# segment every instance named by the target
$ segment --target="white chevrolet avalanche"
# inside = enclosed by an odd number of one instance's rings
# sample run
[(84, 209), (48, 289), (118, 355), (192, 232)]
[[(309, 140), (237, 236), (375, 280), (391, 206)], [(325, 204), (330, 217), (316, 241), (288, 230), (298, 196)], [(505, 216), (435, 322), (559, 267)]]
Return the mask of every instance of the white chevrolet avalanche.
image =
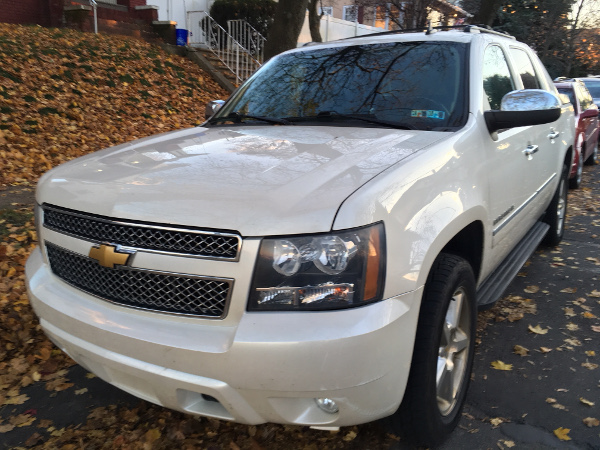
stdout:
[(540, 241), (555, 246), (563, 236), (566, 211), (567, 173), (572, 161), (573, 107), (562, 103), (547, 72), (532, 50), (509, 36), (472, 26), (444, 31), (382, 34), (307, 46), (281, 54), (268, 62), (234, 93), (202, 126), (158, 135), (87, 155), (49, 171), (38, 183), (36, 212), (40, 244), (26, 264), (30, 300), (48, 337), (79, 364), (115, 386), (148, 401), (183, 412), (249, 424), (270, 422), (328, 428), (359, 424), (385, 418), (392, 430), (419, 444), (434, 445), (450, 433), (460, 418), (472, 367), (477, 308), (494, 304)]

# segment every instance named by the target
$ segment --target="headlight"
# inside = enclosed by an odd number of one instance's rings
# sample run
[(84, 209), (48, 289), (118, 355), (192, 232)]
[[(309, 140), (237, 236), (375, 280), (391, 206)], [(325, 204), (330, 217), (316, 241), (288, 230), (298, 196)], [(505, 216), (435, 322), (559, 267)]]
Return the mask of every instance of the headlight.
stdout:
[(336, 309), (354, 307), (381, 300), (385, 274), (385, 238), (383, 224), (379, 223), (368, 227), (325, 234), (264, 239), (261, 244), (252, 286), (248, 309), (252, 311), (297, 310), (313, 310)]

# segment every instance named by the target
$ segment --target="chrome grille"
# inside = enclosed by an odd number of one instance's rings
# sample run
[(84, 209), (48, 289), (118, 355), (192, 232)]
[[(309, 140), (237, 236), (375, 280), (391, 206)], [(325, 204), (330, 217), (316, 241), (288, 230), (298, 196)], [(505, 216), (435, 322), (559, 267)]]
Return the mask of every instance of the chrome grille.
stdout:
[(44, 226), (55, 231), (96, 242), (107, 242), (124, 246), (159, 252), (164, 252), (210, 258), (237, 260), (241, 239), (238, 235), (225, 233), (198, 231), (190, 229), (168, 227), (155, 224), (144, 224), (92, 215), (73, 211), (44, 204)]
[(204, 278), (170, 273), (161, 273), (122, 266), (113, 269), (100, 266), (97, 261), (47, 242), (45, 242), (51, 269), (54, 274), (66, 282), (90, 294), (121, 305), (162, 312), (222, 318), (226, 312), (233, 281), (229, 280)]

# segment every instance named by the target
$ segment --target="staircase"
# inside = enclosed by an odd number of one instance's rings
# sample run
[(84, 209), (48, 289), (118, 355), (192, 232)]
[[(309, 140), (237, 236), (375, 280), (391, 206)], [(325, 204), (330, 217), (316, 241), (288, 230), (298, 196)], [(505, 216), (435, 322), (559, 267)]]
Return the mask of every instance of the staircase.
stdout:
[(252, 75), (261, 66), (263, 59), (263, 51), (265, 39), (257, 31), (244, 21), (232, 21), (228, 24), (229, 32), (222, 28), (206, 11), (188, 11), (187, 16), (187, 24), (189, 32), (188, 47), (198, 52), (197, 57), (211, 65), (214, 70), (208, 70), (212, 73), (219, 71), (233, 86), (237, 86)]

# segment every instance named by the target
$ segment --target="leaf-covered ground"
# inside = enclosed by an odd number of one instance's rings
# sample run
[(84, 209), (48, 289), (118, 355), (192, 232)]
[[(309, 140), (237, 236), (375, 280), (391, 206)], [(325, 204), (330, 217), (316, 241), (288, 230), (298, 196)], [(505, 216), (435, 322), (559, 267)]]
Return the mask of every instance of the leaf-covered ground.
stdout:
[[(227, 97), (200, 69), (184, 59), (164, 53), (158, 47), (129, 38), (87, 34), (71, 31), (0, 24), (0, 195), (11, 195), (15, 186), (27, 191), (48, 168), (80, 155), (121, 142), (172, 129), (196, 125), (202, 121), (204, 104), (210, 99)], [(476, 401), (470, 398), (460, 427), (453, 435), (448, 448), (512, 448), (518, 440), (505, 436), (487, 440), (483, 446), (464, 444), (504, 426), (526, 424), (540, 414), (556, 448), (564, 441), (600, 436), (599, 420), (599, 373), (600, 293), (598, 271), (600, 258), (597, 250), (580, 257), (571, 250), (579, 244), (600, 250), (600, 179), (597, 168), (586, 168), (584, 188), (570, 193), (568, 241), (556, 250), (540, 250), (523, 269), (508, 295), (491, 310), (479, 314), (478, 350), (472, 388)], [(115, 389), (84, 372), (45, 338), (28, 303), (24, 281), (24, 261), (37, 243), (31, 205), (16, 205), (0, 211), (0, 446), (14, 436), (23, 436), (16, 445), (29, 448), (90, 449), (163, 449), (178, 448), (222, 450), (253, 449), (368, 449), (401, 448), (402, 443), (378, 424), (344, 428), (335, 433), (275, 425), (248, 426), (210, 419), (198, 419), (133, 399), (95, 404)], [(80, 398), (83, 412), (77, 420), (65, 421), (51, 404), (68, 403)], [(527, 410), (521, 410), (523, 393), (517, 387), (531, 381), (540, 392), (527, 392)], [(485, 398), (486, 392), (495, 393), (501, 385), (503, 390), (495, 397)], [(514, 402), (516, 411), (502, 415), (495, 411), (508, 411)], [(89, 399), (88, 387), (96, 398)], [(532, 268), (541, 266), (541, 274)]]
[(207, 101), (228, 96), (207, 74), (187, 59), (166, 53), (159, 47), (140, 40), (119, 36), (97, 35), (70, 30), (0, 24), (0, 185), (33, 184), (43, 172), (65, 161), (112, 145), (165, 131), (197, 125), (204, 121), (204, 108)]

